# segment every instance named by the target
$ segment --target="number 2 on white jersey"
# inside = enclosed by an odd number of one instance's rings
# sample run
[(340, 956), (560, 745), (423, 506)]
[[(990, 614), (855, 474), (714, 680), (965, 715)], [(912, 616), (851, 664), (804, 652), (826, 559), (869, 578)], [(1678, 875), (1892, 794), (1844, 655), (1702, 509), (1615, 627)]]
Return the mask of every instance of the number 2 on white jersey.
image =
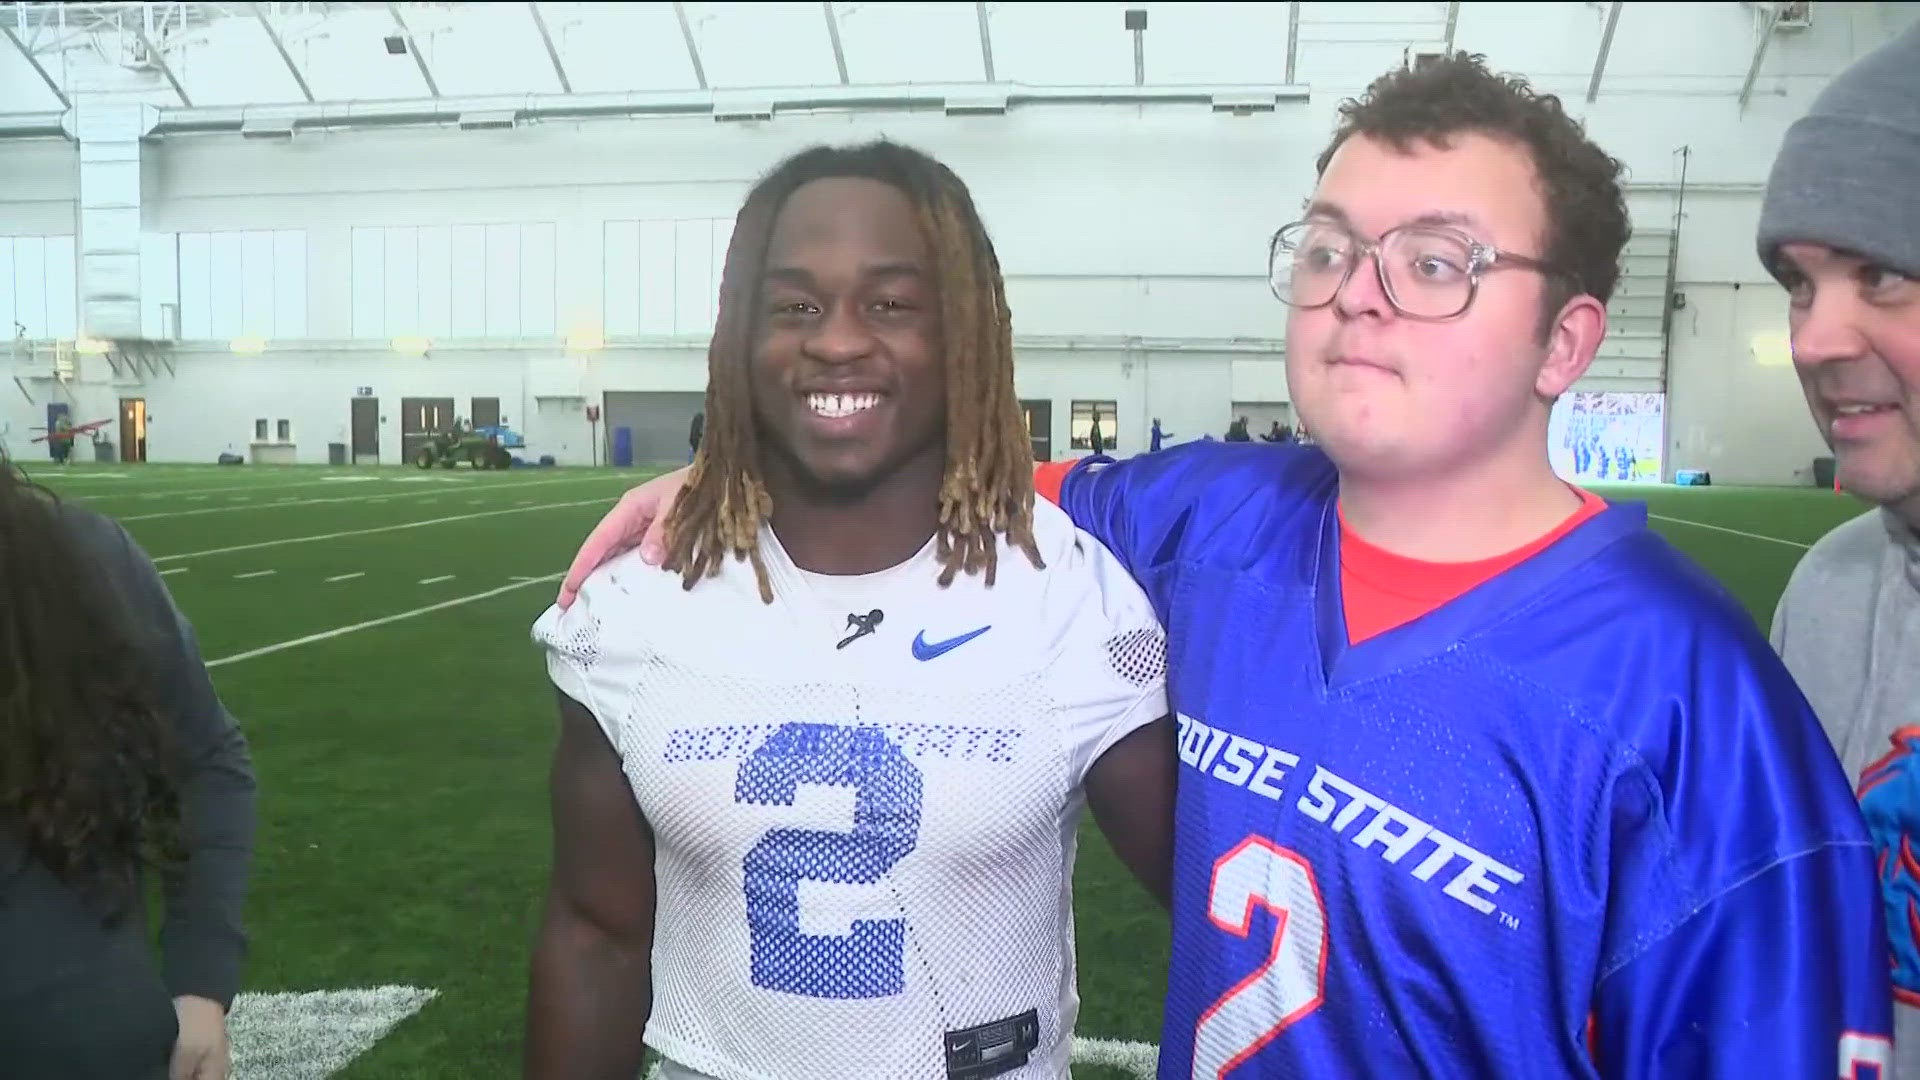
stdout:
[(1328, 940), (1325, 909), (1311, 867), (1302, 856), (1258, 836), (1250, 836), (1216, 862), (1209, 891), (1209, 917), (1216, 926), (1243, 939), (1250, 934), (1256, 903), (1270, 911), (1277, 920), (1267, 961), (1222, 996), (1202, 1014), (1195, 1028), (1193, 1080), (1220, 1080), (1323, 1002)]

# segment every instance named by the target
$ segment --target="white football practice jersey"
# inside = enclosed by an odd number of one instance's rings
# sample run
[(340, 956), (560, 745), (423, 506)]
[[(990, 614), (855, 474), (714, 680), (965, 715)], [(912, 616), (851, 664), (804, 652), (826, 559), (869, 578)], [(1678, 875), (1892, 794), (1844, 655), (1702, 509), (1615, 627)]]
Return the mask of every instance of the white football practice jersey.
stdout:
[(1093, 762), (1124, 735), (1166, 714), (1164, 635), (1146, 596), (1111, 554), (1049, 502), (1035, 500), (1035, 533), (1045, 570), (1002, 542), (995, 587), (964, 573), (943, 590), (933, 542), (909, 561), (878, 574), (838, 577), (801, 572), (766, 528), (761, 540), (775, 601), (763, 604), (749, 563), (729, 561), (718, 576), (683, 590), (681, 577), (624, 555), (594, 573), (569, 610), (549, 609), (534, 626), (557, 687), (592, 712), (615, 749), (655, 840), (657, 905), (649, 1044), (680, 1067), (723, 1080), (953, 1080), (1065, 1078), (1078, 1005), (1070, 893), (1083, 781)]

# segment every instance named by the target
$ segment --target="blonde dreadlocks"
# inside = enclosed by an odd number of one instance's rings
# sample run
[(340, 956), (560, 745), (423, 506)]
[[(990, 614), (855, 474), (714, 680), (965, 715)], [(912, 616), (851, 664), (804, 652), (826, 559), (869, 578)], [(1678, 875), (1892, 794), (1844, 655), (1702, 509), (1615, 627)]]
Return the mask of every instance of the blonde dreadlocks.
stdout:
[(946, 392), (946, 463), (939, 494), (938, 554), (944, 587), (960, 572), (982, 573), (988, 586), (994, 583), (1000, 534), (1019, 547), (1037, 568), (1043, 565), (1032, 532), (1033, 483), (1030, 443), (1014, 390), (1010, 319), (998, 258), (965, 186), (950, 169), (924, 154), (888, 141), (849, 148), (814, 147), (785, 161), (754, 186), (739, 213), (722, 274), (716, 329), (709, 350), (708, 425), (687, 483), (670, 513), (667, 567), (682, 572), (685, 588), (718, 572), (727, 554), (752, 562), (763, 601), (772, 602), (772, 589), (757, 545), (761, 526), (771, 514), (771, 500), (759, 471), (760, 444), (750, 397), (749, 362), (757, 338), (760, 282), (775, 220), (791, 194), (814, 179), (865, 178), (887, 183), (907, 195), (932, 252), (941, 308)]

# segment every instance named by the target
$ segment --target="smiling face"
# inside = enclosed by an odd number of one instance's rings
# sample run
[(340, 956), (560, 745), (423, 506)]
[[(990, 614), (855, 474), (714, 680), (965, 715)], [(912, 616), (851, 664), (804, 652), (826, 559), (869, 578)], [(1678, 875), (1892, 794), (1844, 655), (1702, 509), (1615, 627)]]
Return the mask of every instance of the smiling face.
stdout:
[[(1567, 333), (1565, 314), (1540, 337), (1544, 279), (1538, 271), (1514, 268), (1484, 273), (1468, 310), (1445, 320), (1414, 319), (1398, 312), (1381, 286), (1374, 259), (1361, 259), (1330, 304), (1290, 311), (1288, 382), (1299, 418), (1348, 476), (1384, 480), (1460, 475), (1501, 457), (1543, 456), (1548, 400), (1570, 386), (1591, 359), (1598, 326)], [(1327, 221), (1372, 242), (1396, 227), (1428, 223), (1505, 251), (1538, 259), (1547, 220), (1529, 151), (1514, 143), (1470, 132), (1452, 135), (1446, 148), (1418, 139), (1402, 150), (1362, 134), (1349, 139), (1333, 154), (1314, 194), (1308, 220)], [(1576, 298), (1570, 306), (1599, 307), (1589, 298)]]
[(749, 377), (755, 414), (767, 452), (765, 475), (775, 491), (800, 489), (839, 498), (857, 498), (902, 473), (928, 478), (931, 498), (944, 465), (946, 398), (940, 311), (933, 256), (908, 196), (890, 184), (863, 178), (829, 178), (805, 183), (787, 199), (773, 226), (765, 262)]
[(1815, 422), (1835, 453), (1838, 478), (1844, 489), (1891, 508), (1910, 524), (1920, 529), (1920, 280), (1839, 250), (1812, 243), (1783, 244), (1775, 255), (1774, 272), (1788, 290), (1794, 363)]

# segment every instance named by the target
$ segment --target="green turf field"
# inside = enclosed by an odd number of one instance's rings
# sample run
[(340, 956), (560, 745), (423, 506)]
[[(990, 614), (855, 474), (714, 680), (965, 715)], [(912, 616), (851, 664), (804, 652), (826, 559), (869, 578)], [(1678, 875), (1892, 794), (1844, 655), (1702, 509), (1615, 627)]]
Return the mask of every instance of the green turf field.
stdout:
[[(431, 988), (439, 994), (338, 1075), (453, 1080), (517, 1076), (526, 962), (546, 871), (545, 765), (552, 734), (552, 696), (528, 633), (581, 537), (639, 473), (572, 469), (485, 473), (355, 469), (90, 465), (32, 470), (58, 492), (121, 519), (152, 555), (196, 628), (221, 693), (249, 736), (260, 784), (262, 820), (248, 917), (255, 944), (245, 983), (249, 992), (340, 990), (387, 985)], [(1817, 490), (1661, 488), (1603, 493), (1647, 500), (1657, 528), (1721, 578), (1763, 623), (1792, 566), (1813, 539), (1860, 509), (1852, 500)], [(1089, 1051), (1123, 1058), (1127, 1043), (1155, 1040), (1166, 928), (1090, 829), (1076, 882), (1083, 1037), (1110, 1041)], [(1085, 1066), (1075, 1076), (1114, 1080), (1135, 1074), (1117, 1067)], [(252, 1076), (288, 1075), (262, 1064)]]

